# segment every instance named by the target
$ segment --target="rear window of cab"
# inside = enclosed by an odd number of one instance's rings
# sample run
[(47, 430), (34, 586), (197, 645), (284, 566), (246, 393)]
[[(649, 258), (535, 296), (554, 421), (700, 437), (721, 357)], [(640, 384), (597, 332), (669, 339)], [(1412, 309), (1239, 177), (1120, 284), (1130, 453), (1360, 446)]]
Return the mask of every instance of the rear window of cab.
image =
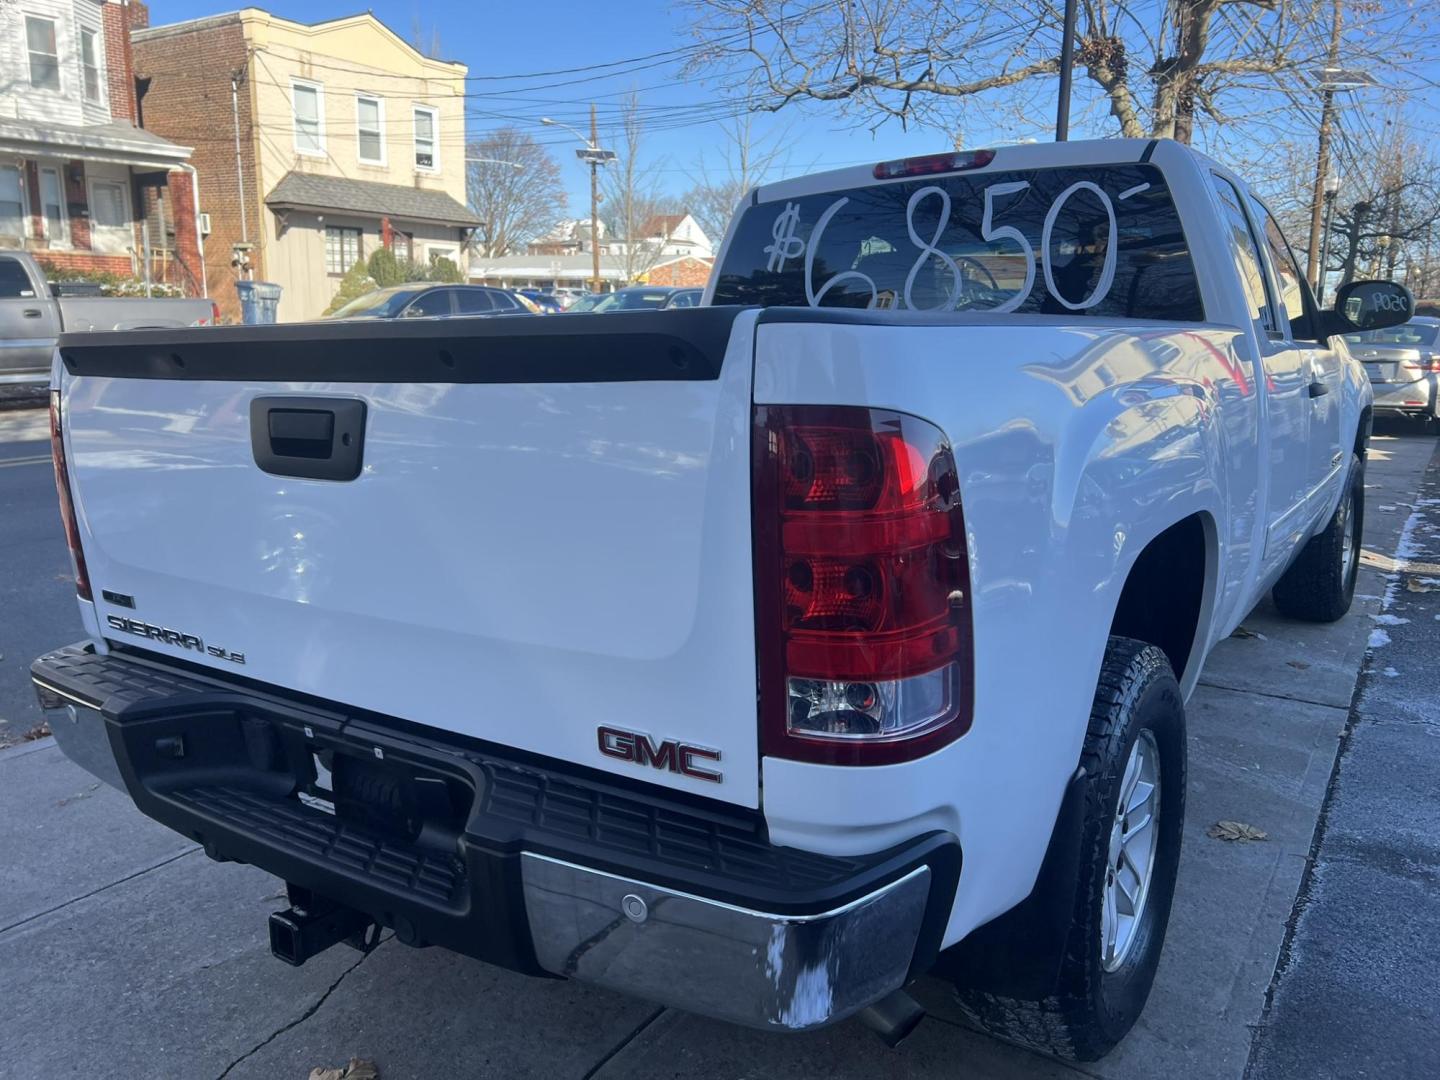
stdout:
[(745, 209), (718, 273), (713, 303), (969, 312), (989, 311), (1201, 322), (1204, 311), (1193, 262), (1174, 203), (1161, 171), (1145, 162), (925, 177), (778, 200)]

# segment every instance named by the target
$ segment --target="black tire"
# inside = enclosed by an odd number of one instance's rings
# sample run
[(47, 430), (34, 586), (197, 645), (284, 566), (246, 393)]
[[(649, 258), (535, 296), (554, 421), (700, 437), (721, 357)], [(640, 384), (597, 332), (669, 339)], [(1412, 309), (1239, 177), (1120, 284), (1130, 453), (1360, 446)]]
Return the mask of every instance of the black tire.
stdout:
[[(1086, 790), (1080, 869), (1069, 932), (1055, 993), (1039, 1001), (1017, 1000), (959, 986), (956, 991), (961, 1009), (974, 1024), (998, 1038), (1064, 1059), (1091, 1062), (1104, 1056), (1127, 1034), (1144, 1007), (1154, 979), (1168, 923), (1180, 854), (1186, 779), (1185, 721), (1182, 696), (1166, 655), (1154, 646), (1128, 638), (1110, 637), (1082, 751)], [(1160, 782), (1158, 829), (1151, 881), (1130, 944), (1113, 970), (1106, 970), (1102, 913), (1105, 887), (1112, 873), (1111, 832), (1116, 822), (1120, 792), (1131, 749), (1146, 731), (1158, 750)]]
[(1322, 531), (1310, 539), (1271, 591), (1275, 605), (1286, 617), (1313, 622), (1334, 622), (1346, 614), (1352, 605), (1358, 571), (1364, 511), (1364, 465), (1359, 455), (1352, 455), (1345, 491), (1335, 513)]

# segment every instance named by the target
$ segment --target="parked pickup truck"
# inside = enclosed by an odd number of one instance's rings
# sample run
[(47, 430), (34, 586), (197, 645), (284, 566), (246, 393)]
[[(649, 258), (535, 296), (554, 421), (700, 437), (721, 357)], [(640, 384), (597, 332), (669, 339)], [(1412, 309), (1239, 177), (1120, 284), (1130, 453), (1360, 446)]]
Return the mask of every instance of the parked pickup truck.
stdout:
[(58, 335), (63, 332), (212, 325), (218, 318), (217, 308), (209, 299), (153, 298), (100, 298), (53, 295), (41, 268), (27, 252), (0, 250), (0, 386), (33, 384), (43, 389), (48, 377)]
[(953, 982), (964, 1008), (996, 1034), (1075, 1059), (1104, 1055), (1137, 1019), (1155, 974), (1175, 886), (1186, 786), (1184, 706), (1208, 653), (1267, 592), (1296, 619), (1335, 620), (1350, 607), (1356, 573), (1372, 390), (1337, 335), (1405, 321), (1413, 302), (1402, 286), (1366, 281), (1340, 289), (1336, 310), (1318, 311), (1274, 218), (1230, 170), (1175, 143), (1113, 140), (942, 154), (805, 177), (755, 189), (738, 210), (699, 308), (546, 319), (340, 323), (64, 336), (54, 366), (54, 459), (87, 639), (36, 660), (33, 676), (62, 748), (217, 859), (255, 864), (287, 881), (290, 906), (268, 923), (273, 953), (294, 964), (339, 941), (371, 948), (382, 929), (526, 973), (574, 978), (761, 1029), (806, 1030), (858, 1013), (893, 1040), (920, 1015), (904, 987), (926, 971)]

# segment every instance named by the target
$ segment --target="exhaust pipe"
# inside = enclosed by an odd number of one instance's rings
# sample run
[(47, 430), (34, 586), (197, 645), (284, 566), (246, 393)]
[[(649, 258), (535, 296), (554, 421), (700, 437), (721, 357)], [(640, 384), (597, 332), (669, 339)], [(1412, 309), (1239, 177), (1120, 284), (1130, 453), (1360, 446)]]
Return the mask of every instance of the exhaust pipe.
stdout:
[(288, 893), (293, 905), (288, 910), (271, 913), (268, 922), (269, 936), (272, 955), (293, 966), (300, 966), (308, 959), (343, 941), (364, 952), (369, 952), (378, 940), (378, 932), (372, 935), (369, 930), (376, 925), (369, 916), (292, 886)]
[(915, 999), (903, 990), (896, 990), (884, 998), (865, 1008), (858, 1014), (858, 1018), (873, 1031), (892, 1049), (896, 1047), (911, 1034), (925, 1015), (925, 1010)]

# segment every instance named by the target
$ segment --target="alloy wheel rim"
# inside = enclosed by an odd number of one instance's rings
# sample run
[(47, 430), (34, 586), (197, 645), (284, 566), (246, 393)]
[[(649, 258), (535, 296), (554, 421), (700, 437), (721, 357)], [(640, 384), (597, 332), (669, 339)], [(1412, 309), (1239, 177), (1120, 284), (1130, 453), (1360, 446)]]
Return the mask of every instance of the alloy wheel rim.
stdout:
[(1144, 915), (1150, 889), (1158, 845), (1161, 790), (1159, 749), (1152, 733), (1143, 729), (1133, 744), (1124, 771), (1109, 841), (1105, 882), (1102, 894), (1102, 961), (1105, 971), (1115, 971), (1124, 963), (1134, 944)]

